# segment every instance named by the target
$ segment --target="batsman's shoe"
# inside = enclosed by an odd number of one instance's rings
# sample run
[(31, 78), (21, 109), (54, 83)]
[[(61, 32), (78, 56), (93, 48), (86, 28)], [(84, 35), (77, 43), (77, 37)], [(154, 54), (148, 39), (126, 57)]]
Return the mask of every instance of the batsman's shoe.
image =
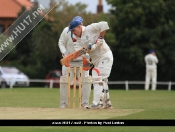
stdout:
[(112, 101), (108, 101), (106, 104), (105, 109), (112, 109), (113, 108), (111, 102)]
[(102, 105), (97, 104), (96, 106), (93, 102), (92, 105), (90, 107), (91, 109), (95, 109), (104, 108), (100, 106)]
[(98, 108), (101, 109), (103, 109), (104, 108), (103, 101), (100, 101), (98, 104)]
[(96, 106), (93, 102), (90, 107), (90, 108), (94, 109), (98, 109), (99, 107), (98, 103)]
[(107, 104), (105, 107), (105, 109), (112, 109), (113, 108), (112, 105)]

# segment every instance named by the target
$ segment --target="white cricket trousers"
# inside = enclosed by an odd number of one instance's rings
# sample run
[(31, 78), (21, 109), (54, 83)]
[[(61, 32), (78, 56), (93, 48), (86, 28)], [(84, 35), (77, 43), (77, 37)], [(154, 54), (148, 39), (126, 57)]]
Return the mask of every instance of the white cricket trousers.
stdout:
[[(100, 73), (102, 77), (102, 80), (108, 79), (108, 78), (110, 75), (113, 63), (113, 56), (111, 51), (109, 52), (108, 52), (103, 56), (100, 58), (99, 59), (98, 63), (96, 63), (94, 64), (95, 68), (99, 69)], [(93, 83), (94, 94), (93, 92), (93, 101), (92, 103), (96, 105), (99, 103), (100, 99), (100, 98), (102, 95), (102, 91), (103, 89), (107, 90), (109, 89), (108, 86), (107, 81), (101, 81), (103, 82), (103, 86), (101, 86), (95, 83), (95, 81)], [(93, 79), (94, 78), (96, 78), (97, 75), (94, 74), (93, 76), (93, 72), (92, 72), (92, 79), (95, 80), (95, 79)]]
[(156, 90), (157, 80), (157, 68), (146, 68), (146, 75), (145, 79), (146, 77), (145, 84), (145, 90), (149, 90), (150, 82), (151, 81), (152, 81), (152, 85), (151, 89), (154, 90)]

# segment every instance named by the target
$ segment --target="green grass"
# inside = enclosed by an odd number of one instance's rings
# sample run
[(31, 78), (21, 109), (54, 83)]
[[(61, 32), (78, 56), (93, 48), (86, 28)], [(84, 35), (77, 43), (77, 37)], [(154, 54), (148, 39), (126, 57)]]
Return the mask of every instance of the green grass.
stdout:
[(174, 132), (175, 128), (173, 127), (1, 127), (1, 132), (107, 132), (105, 131), (112, 132)]
[[(124, 116), (115, 116), (109, 119), (175, 119), (175, 91), (159, 90), (155, 91), (133, 90), (126, 91), (122, 90), (110, 90), (110, 96), (114, 109), (143, 109), (143, 111), (131, 114)], [(59, 89), (38, 88), (15, 88), (11, 89), (0, 89), (0, 107), (31, 108), (35, 107), (48, 108), (59, 108), (60, 100)], [(90, 132), (100, 132), (105, 131), (116, 132), (147, 132), (145, 131), (154, 132), (158, 131), (161, 132), (165, 132), (163, 131), (170, 132), (175, 131), (175, 127), (118, 127), (120, 126), (114, 127), (115, 126), (111, 127), (0, 127), (0, 132), (24, 132), (22, 131), (29, 132), (51, 132), (62, 131), (62, 132), (66, 131), (77, 132), (81, 131)], [(92, 102), (92, 98), (93, 90), (92, 90), (90, 99), (90, 103)]]

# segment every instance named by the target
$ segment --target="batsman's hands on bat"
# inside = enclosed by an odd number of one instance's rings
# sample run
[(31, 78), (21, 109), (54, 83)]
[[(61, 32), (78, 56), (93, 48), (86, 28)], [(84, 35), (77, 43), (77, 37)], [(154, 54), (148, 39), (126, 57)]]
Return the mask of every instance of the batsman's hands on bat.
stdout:
[(98, 39), (96, 41), (96, 45), (100, 46), (101, 45), (103, 44), (104, 39), (102, 37), (98, 37)]
[(95, 43), (96, 44), (89, 43), (88, 48), (90, 51), (94, 51), (97, 47), (102, 45), (104, 40), (102, 37), (98, 37), (98, 38)]
[(88, 48), (90, 51), (94, 51), (96, 48), (97, 47), (96, 44), (89, 43)]

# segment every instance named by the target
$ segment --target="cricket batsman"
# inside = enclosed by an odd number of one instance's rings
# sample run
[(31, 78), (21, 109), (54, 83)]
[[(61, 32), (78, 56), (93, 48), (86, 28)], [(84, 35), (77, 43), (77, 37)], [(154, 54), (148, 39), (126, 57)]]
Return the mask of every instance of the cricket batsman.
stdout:
[(93, 100), (91, 107), (92, 108), (113, 108), (110, 100), (108, 84), (108, 77), (110, 76), (111, 70), (113, 63), (113, 56), (112, 52), (107, 44), (104, 39), (105, 32), (109, 29), (108, 23), (103, 21), (104, 22), (94, 23), (87, 26), (83, 26), (83, 23), (79, 20), (74, 18), (81, 17), (76, 15), (70, 23), (68, 32), (70, 31), (71, 33), (75, 35), (77, 40), (78, 44), (82, 47), (88, 46), (89, 50), (89, 54), (93, 64), (94, 64), (94, 68), (92, 70), (92, 78), (94, 91)]
[[(63, 57), (65, 57), (70, 54), (81, 48), (77, 42), (76, 43), (73, 37), (73, 34), (66, 32), (68, 31), (68, 27), (66, 27), (62, 32), (62, 33), (60, 36), (58, 44), (59, 47)], [(89, 71), (82, 70), (82, 108), (88, 108), (89, 106), (89, 98), (91, 90), (91, 84), (92, 80), (90, 75), (89, 77)], [(68, 83), (67, 85), (68, 79), (68, 69), (64, 64), (62, 67), (62, 75), (60, 79), (61, 80), (60, 83), (60, 108), (65, 108), (67, 107), (68, 97), (67, 93), (68, 91)], [(70, 62), (70, 66), (73, 67), (82, 67), (83, 65), (83, 60), (81, 56)], [(71, 84), (72, 86), (73, 84), (74, 73), (73, 69), (72, 68), (70, 76)], [(83, 21), (81, 17), (78, 17), (74, 19), (80, 21), (82, 22)], [(77, 79), (78, 77), (79, 69), (77, 69)], [(62, 82), (64, 80), (66, 82)]]

